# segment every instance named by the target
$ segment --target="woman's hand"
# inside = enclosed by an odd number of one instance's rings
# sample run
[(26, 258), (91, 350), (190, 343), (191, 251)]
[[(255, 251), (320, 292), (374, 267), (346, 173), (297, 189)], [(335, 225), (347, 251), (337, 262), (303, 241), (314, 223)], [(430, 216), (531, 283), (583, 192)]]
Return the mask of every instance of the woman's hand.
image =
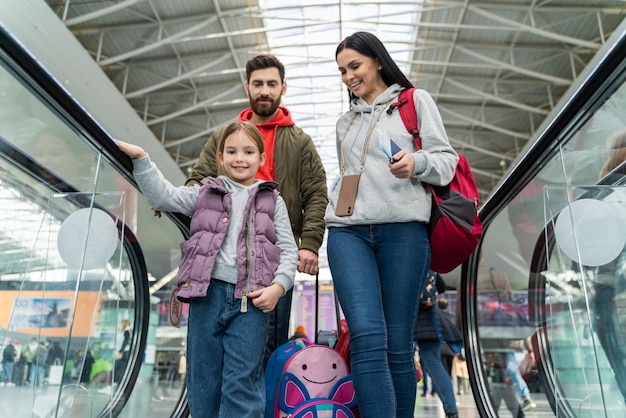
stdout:
[(389, 163), (390, 172), (397, 178), (402, 178), (400, 179), (408, 178), (412, 176), (415, 164), (412, 154), (408, 153), (405, 151), (400, 151), (393, 156), (393, 160), (396, 162)]
[(124, 142), (120, 140), (117, 140), (118, 148), (128, 156), (132, 159), (137, 159), (145, 157), (147, 155), (145, 151), (140, 147), (129, 143)]

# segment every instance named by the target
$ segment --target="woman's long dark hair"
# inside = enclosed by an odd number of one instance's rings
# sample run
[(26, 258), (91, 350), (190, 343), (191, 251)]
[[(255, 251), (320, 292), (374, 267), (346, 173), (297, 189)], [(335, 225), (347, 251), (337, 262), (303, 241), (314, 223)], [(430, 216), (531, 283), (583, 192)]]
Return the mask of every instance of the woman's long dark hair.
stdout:
[[(412, 84), (402, 72), (394, 61), (381, 41), (374, 35), (368, 32), (359, 31), (345, 38), (337, 47), (335, 57), (342, 51), (347, 48), (369, 57), (377, 61), (382, 68), (380, 71), (384, 83), (388, 86), (396, 83), (406, 88), (413, 88)], [(355, 97), (349, 89), (348, 89), (351, 102)]]

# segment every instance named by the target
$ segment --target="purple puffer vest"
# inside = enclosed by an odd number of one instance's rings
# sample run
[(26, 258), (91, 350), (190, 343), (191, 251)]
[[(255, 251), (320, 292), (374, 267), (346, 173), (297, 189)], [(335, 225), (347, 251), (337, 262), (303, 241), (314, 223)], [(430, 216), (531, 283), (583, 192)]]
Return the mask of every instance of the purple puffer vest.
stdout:
[[(202, 183), (190, 227), (191, 238), (181, 244), (181, 259), (177, 276), (178, 292), (177, 297), (180, 301), (188, 302), (193, 298), (206, 296), (217, 255), (226, 234), (232, 206), (232, 197), (220, 178), (205, 178)], [(238, 279), (234, 294), (238, 298), (255, 290), (271, 285), (280, 260), (280, 249), (276, 244), (276, 233), (273, 220), (277, 195), (277, 182), (264, 182), (251, 191), (244, 212), (244, 224), (237, 239), (237, 259)]]

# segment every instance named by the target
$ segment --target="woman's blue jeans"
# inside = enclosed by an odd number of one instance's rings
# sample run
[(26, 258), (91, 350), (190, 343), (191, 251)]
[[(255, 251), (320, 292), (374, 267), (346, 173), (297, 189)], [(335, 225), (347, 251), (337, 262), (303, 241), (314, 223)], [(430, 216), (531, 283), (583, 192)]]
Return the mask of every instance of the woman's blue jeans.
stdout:
[(523, 378), (519, 370), (519, 363), (516, 358), (514, 352), (508, 352), (507, 355), (506, 372), (513, 382), (519, 391), (520, 395), (523, 400), (530, 398), (530, 391), (525, 380)]
[[(457, 412), (456, 400), (452, 383), (451, 377), (443, 365), (441, 358), (440, 341), (436, 340), (421, 341), (417, 341), (421, 363), (424, 370), (431, 378), (433, 388), (441, 399), (446, 413)], [(430, 314), (424, 311), (420, 314)]]
[(241, 299), (236, 299), (234, 295), (235, 285), (218, 280), (212, 279), (206, 297), (193, 299), (190, 304), (187, 343), (187, 370), (186, 374), (189, 406), (192, 417), (238, 418), (243, 417), (263, 417), (265, 405), (265, 391), (263, 367), (263, 358), (265, 350), (268, 324), (268, 316), (258, 309), (248, 300), (247, 313), (240, 313)]
[(352, 372), (361, 418), (413, 418), (417, 385), (412, 346), (414, 322), (417, 312), (419, 294), (430, 263), (430, 248), (424, 223), (394, 223), (329, 228), (327, 249), (329, 264), (338, 298), (350, 331), (350, 347)]

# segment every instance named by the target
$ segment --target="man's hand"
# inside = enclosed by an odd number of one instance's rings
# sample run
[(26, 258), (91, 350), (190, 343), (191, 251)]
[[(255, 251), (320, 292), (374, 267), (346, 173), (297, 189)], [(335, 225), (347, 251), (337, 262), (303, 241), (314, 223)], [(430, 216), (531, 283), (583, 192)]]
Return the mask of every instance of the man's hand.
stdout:
[(298, 272), (314, 275), (318, 273), (319, 267), (318, 255), (314, 252), (310, 250), (306, 249), (300, 249), (298, 252), (299, 263), (298, 264)]
[(252, 300), (253, 305), (264, 313), (268, 313), (274, 310), (279, 299), (283, 295), (284, 291), (283, 287), (275, 283), (265, 288), (250, 293), (246, 296)]

